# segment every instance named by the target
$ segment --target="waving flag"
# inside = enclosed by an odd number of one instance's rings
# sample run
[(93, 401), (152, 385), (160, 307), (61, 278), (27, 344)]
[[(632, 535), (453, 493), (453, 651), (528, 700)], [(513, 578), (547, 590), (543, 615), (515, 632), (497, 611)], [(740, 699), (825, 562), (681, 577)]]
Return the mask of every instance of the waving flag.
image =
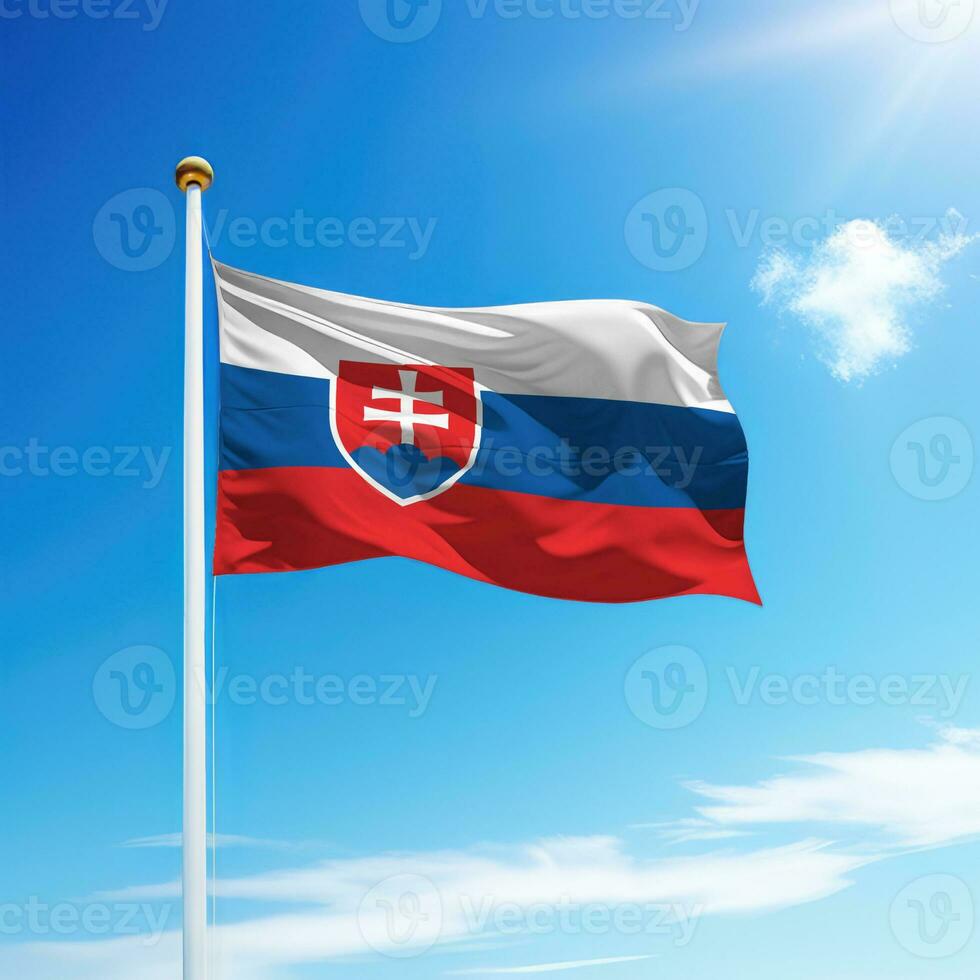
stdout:
[(298, 570), (386, 556), (409, 557), (507, 588), (566, 599), (623, 602), (694, 593), (718, 594), (759, 601), (742, 544), (748, 457), (741, 428), (717, 381), (717, 351), (723, 326), (685, 322), (653, 306), (629, 301), (578, 301), (467, 309), (426, 308), (355, 297), (259, 277), (215, 263), (221, 335), (221, 444), (215, 573), (227, 574)]

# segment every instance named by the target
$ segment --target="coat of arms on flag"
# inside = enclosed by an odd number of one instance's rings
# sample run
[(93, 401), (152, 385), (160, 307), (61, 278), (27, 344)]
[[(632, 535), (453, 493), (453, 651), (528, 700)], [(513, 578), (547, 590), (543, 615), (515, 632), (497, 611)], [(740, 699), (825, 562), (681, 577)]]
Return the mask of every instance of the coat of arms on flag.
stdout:
[(351, 466), (370, 484), (398, 504), (406, 505), (430, 499), (448, 489), (470, 469), (476, 459), (481, 429), (481, 400), (471, 368), (451, 368), (418, 364), (387, 364), (342, 360), (332, 389), (331, 422), (336, 443)]

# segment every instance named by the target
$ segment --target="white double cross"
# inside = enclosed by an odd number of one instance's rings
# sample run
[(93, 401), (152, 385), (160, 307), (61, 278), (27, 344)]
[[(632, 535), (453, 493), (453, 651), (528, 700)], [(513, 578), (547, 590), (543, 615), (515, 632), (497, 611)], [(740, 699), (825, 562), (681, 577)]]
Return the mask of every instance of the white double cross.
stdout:
[(364, 421), (389, 422), (400, 423), (402, 444), (415, 445), (415, 427), (421, 424), (442, 429), (449, 429), (449, 414), (420, 414), (415, 412), (415, 402), (419, 401), (434, 405), (443, 406), (443, 391), (421, 392), (416, 390), (418, 372), (410, 370), (398, 370), (402, 390), (396, 391), (377, 387), (373, 388), (372, 401), (393, 399), (399, 402), (398, 412), (366, 406), (364, 410)]

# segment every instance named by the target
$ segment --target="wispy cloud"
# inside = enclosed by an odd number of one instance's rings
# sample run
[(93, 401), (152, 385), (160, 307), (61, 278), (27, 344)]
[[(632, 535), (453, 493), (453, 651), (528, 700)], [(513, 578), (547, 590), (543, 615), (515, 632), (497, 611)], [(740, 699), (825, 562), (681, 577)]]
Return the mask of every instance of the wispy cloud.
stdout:
[[(747, 846), (744, 840), (726, 839), (724, 849), (683, 855), (639, 854), (617, 836), (555, 837), (514, 845), (345, 858), (219, 881), (217, 891), (221, 897), (256, 903), (260, 912), (214, 929), (222, 978), (267, 980), (295, 967), (385, 951), (376, 938), (385, 935), (391, 910), (399, 908), (398, 893), (382, 892), (383, 902), (366, 903), (366, 897), (393, 881), (408, 880), (416, 891), (430, 890), (434, 906), (422, 909), (438, 929), (423, 929), (391, 947), (475, 952), (473, 943), (528, 938), (532, 929), (502, 930), (497, 912), (506, 909), (508, 922), (533, 909), (535, 926), (551, 910), (636, 908), (661, 912), (659, 941), (681, 944), (692, 937), (700, 916), (766, 912), (824, 899), (850, 886), (858, 869), (915, 848), (953, 843), (980, 833), (980, 730), (945, 727), (926, 748), (874, 749), (805, 755), (794, 760), (802, 770), (746, 785), (689, 784), (702, 801), (695, 814), (671, 824), (651, 824), (668, 843), (708, 841), (769, 827), (833, 828), (832, 833), (776, 846)], [(19, 944), (0, 950), (0, 977), (60, 980), (69, 965), (73, 980), (157, 980), (173, 974), (180, 938), (170, 932), (150, 949), (141, 937), (100, 941)], [(146, 902), (170, 900), (180, 893), (176, 881), (101, 894), (102, 902)], [(551, 962), (517, 967), (481, 967), (468, 973), (534, 973), (626, 961), (620, 956), (600, 960)], [(852, 842), (841, 842), (843, 828), (854, 830)]]
[(471, 975), (511, 975), (545, 973), (639, 961), (654, 958), (655, 954), (623, 956), (540, 964), (524, 966), (496, 968), (477, 968), (461, 970), (447, 971), (446, 975), (460, 976)]
[[(768, 911), (815, 901), (847, 888), (853, 872), (873, 858), (856, 853), (841, 853), (817, 839), (742, 852), (723, 851), (667, 858), (645, 858), (628, 853), (624, 842), (614, 837), (550, 838), (516, 846), (485, 846), (459, 851), (390, 854), (322, 862), (315, 865), (220, 881), (216, 892), (223, 898), (260, 903), (265, 914), (214, 929), (223, 978), (267, 980), (288, 968), (383, 950), (387, 941), (396, 952), (434, 942), (448, 948), (495, 936), (513, 939), (535, 932), (551, 914), (556, 933), (568, 931), (559, 916), (575, 918), (596, 909), (626, 909), (641, 916), (645, 935), (649, 927), (654, 941), (683, 945), (692, 938), (702, 915)], [(383, 896), (387, 901), (365, 906), (365, 897), (384, 883), (403, 880), (434, 896), (422, 910), (438, 930), (421, 929), (401, 945), (386, 939), (390, 909), (400, 907), (397, 894)], [(91, 970), (74, 969), (73, 980), (114, 980), (119, 973), (106, 960), (130, 956), (129, 980), (156, 980), (157, 963), (136, 967), (150, 955), (122, 942), (87, 944)], [(141, 903), (174, 899), (180, 893), (177, 881), (154, 886), (137, 886), (98, 895), (101, 902)], [(37, 945), (32, 952), (42, 967), (49, 952), (61, 964), (67, 944)], [(9, 954), (0, 950), (0, 977), (18, 977)], [(513, 917), (528, 916), (525, 930), (513, 926)], [(284, 907), (282, 914), (267, 914), (276, 904)]]
[[(380, 881), (404, 875), (433, 882), (439, 892), (444, 918), (443, 936), (469, 934), (498, 907), (557, 907), (569, 902), (579, 905), (599, 904), (656, 903), (677, 913), (764, 911), (799, 904), (827, 896), (847, 886), (847, 874), (866, 862), (860, 855), (835, 853), (819, 840), (805, 840), (793, 844), (741, 852), (709, 852), (701, 855), (645, 859), (627, 853), (622, 840), (612, 837), (546, 839), (512, 847), (482, 847), (463, 851), (425, 852), (323, 862), (310, 867), (219, 881), (216, 893), (223, 898), (355, 910), (364, 895)], [(98, 895), (108, 901), (153, 901), (173, 898), (180, 889), (175, 881), (157, 885), (132, 887)]]
[(947, 212), (944, 230), (935, 241), (904, 241), (890, 234), (888, 223), (859, 219), (842, 224), (804, 258), (777, 249), (764, 254), (751, 284), (763, 301), (797, 318), (811, 330), (817, 341), (817, 354), (841, 381), (861, 380), (908, 353), (912, 346), (911, 311), (935, 299), (945, 287), (941, 274), (944, 265), (977, 238), (964, 233), (965, 219), (954, 210)]
[(662, 839), (672, 844), (724, 840), (748, 836), (748, 831), (720, 827), (711, 821), (699, 818), (685, 818), (681, 820), (630, 825), (631, 830), (652, 830)]
[(883, 834), (882, 843), (911, 847), (944, 845), (980, 834), (980, 731), (954, 728), (941, 730), (938, 742), (925, 749), (872, 749), (848, 753), (823, 753), (799, 757), (792, 760), (813, 768), (809, 771), (775, 777), (753, 785), (715, 785), (703, 782), (690, 783), (690, 789), (713, 803), (697, 808), (703, 817), (719, 828), (815, 822), (871, 828)]

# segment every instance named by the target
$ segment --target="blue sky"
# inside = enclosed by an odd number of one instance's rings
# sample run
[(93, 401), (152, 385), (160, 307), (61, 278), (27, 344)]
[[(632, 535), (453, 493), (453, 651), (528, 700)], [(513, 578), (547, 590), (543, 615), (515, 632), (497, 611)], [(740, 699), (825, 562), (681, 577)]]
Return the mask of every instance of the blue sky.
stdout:
[[(3, 186), (6, 354), (1, 363), (6, 642), (0, 668), (7, 803), (0, 811), (0, 976), (155, 980), (176, 975), (179, 914), (180, 725), (174, 702), (180, 651), (181, 201), (171, 171), (185, 153), (205, 154), (218, 174), (203, 202), (215, 255), (234, 266), (325, 288), (429, 305), (479, 305), (565, 298), (626, 297), (652, 302), (690, 320), (727, 321), (720, 375), (750, 441), (747, 543), (765, 607), (700, 596), (625, 607), (586, 606), (516, 595), (401, 560), (218, 582), (216, 736), (219, 975), (256, 980), (566, 973), (585, 978), (974, 978), (980, 959), (973, 923), (980, 807), (980, 693), (976, 688), (976, 384), (979, 277), (976, 94), (980, 19), (936, 3), (662, 3), (395, 4), (392, 23), (382, 3), (119, 3), (53, 6), (5, 0)], [(658, 711), (638, 677), (680, 662), (694, 683), (674, 716)], [(651, 216), (683, 237), (654, 242)]]

